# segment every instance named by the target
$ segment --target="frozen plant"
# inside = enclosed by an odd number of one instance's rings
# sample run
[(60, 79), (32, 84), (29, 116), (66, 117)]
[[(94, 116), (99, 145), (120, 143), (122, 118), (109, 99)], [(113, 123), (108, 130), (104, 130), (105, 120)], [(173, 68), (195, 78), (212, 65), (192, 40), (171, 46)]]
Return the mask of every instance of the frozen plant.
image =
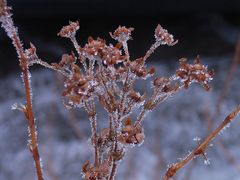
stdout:
[[(60, 73), (65, 77), (64, 90), (62, 94), (66, 108), (83, 108), (88, 115), (91, 128), (91, 143), (94, 149), (94, 162), (86, 161), (82, 167), (82, 173), (85, 180), (93, 180), (104, 179), (111, 180), (115, 177), (119, 163), (124, 157), (127, 148), (142, 144), (145, 137), (142, 122), (148, 113), (155, 109), (164, 101), (182, 89), (187, 88), (193, 83), (198, 83), (206, 90), (210, 90), (209, 83), (212, 80), (213, 72), (208, 70), (207, 66), (201, 65), (199, 56), (196, 58), (193, 64), (189, 64), (185, 59), (180, 59), (180, 66), (171, 77), (158, 77), (155, 73), (155, 69), (147, 66), (146, 62), (152, 53), (161, 45), (174, 46), (177, 42), (169, 32), (158, 24), (155, 30), (155, 41), (143, 57), (131, 60), (128, 48), (128, 41), (132, 39), (132, 33), (134, 29), (123, 26), (119, 26), (110, 36), (118, 42), (115, 45), (109, 44), (103, 39), (89, 37), (87, 43), (83, 46), (79, 45), (76, 38), (76, 32), (80, 27), (79, 22), (70, 22), (59, 31), (58, 36), (68, 38), (73, 44), (75, 51), (68, 54), (64, 54), (60, 62), (49, 64), (38, 57), (35, 46), (30, 43), (30, 49), (24, 49), (12, 20), (10, 11), (4, 0), (0, 0), (0, 21), (7, 34), (11, 39), (15, 47), (18, 54), (26, 95), (26, 104), (19, 107), (15, 104), (13, 107), (21, 110), (25, 114), (29, 127), (29, 132), (30, 136), (29, 147), (34, 159), (37, 175), (39, 180), (43, 179), (37, 144), (37, 138), (35, 120), (32, 111), (30, 79), (29, 67), (35, 64), (39, 64), (45, 67), (55, 70)], [(135, 83), (139, 80), (146, 81), (151, 77), (151, 82), (152, 94), (142, 94), (134, 89)], [(107, 111), (108, 126), (102, 129), (98, 128), (98, 123), (101, 123), (97, 116), (97, 102)], [(173, 176), (179, 168), (174, 164), (170, 166), (165, 178), (167, 179)], [(202, 149), (197, 149), (194, 153), (194, 155), (204, 154), (204, 151), (211, 139), (209, 139)], [(139, 115), (133, 119), (130, 116), (135, 109), (140, 109)], [(187, 158), (185, 158), (180, 162), (184, 162), (193, 155), (190, 153)], [(181, 167), (186, 164), (181, 163)]]
[(17, 109), (21, 110), (24, 114), (27, 120), (29, 137), (28, 144), (29, 149), (33, 157), (37, 176), (39, 180), (43, 180), (43, 176), (41, 164), (38, 147), (37, 138), (37, 129), (35, 123), (35, 118), (33, 113), (32, 104), (32, 95), (30, 82), (30, 78), (31, 76), (29, 70), (29, 59), (25, 52), (22, 44), (18, 35), (17, 28), (14, 27), (13, 22), (11, 18), (10, 8), (7, 5), (6, 1), (4, 0), (0, 0), (0, 21), (2, 26), (5, 30), (7, 34), (11, 39), (14, 46), (18, 55), (19, 60), (19, 64), (22, 72), (21, 76), (23, 81), (25, 93), (26, 102), (26, 106), (21, 104), (18, 108), (18, 105), (16, 104), (12, 106), (12, 109)]

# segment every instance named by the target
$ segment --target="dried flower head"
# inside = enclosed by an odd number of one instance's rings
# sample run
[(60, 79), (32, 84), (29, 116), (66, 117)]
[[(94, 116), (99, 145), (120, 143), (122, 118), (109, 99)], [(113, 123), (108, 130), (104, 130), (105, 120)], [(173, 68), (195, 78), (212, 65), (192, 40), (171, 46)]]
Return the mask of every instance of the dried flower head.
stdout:
[(130, 38), (131, 40), (131, 32), (135, 29), (131, 27), (129, 28), (124, 27), (126, 26), (120, 26), (114, 31), (113, 35), (110, 31), (110, 36), (114, 39), (122, 43), (125, 42), (127, 42)]
[[(124, 125), (126, 126), (122, 128), (122, 132), (119, 136), (118, 138), (121, 143), (126, 144), (142, 144), (144, 140), (145, 136), (143, 132), (143, 129), (141, 125), (135, 126), (131, 124), (127, 124), (129, 125)], [(127, 120), (128, 122), (128, 119)]]
[(66, 80), (65, 85), (65, 89), (63, 93), (62, 94), (68, 101), (68, 105), (73, 106), (81, 106), (81, 105), (83, 98), (88, 98), (87, 94), (88, 95), (87, 91), (89, 90), (89, 84), (86, 77), (81, 74), (80, 69), (77, 65), (73, 64), (72, 63), (71, 68), (72, 73), (70, 77), (70, 78)]
[(82, 54), (86, 56), (89, 59), (100, 59), (102, 60), (104, 64), (109, 65), (117, 64), (117, 63), (121, 62), (126, 59), (126, 57), (122, 55), (122, 53), (118, 46), (114, 46), (110, 44), (109, 46), (107, 45), (106, 44), (104, 40), (100, 38), (98, 38), (95, 40), (91, 37), (88, 38), (88, 42), (82, 49)]
[(75, 36), (77, 30), (80, 28), (79, 23), (78, 21), (74, 22), (71, 22), (70, 20), (69, 25), (63, 27), (57, 35), (63, 37), (70, 38)]
[(189, 64), (185, 62), (187, 61), (180, 61), (180, 67), (176, 72), (176, 74), (184, 84), (185, 88), (188, 88), (191, 83), (194, 82), (200, 83), (204, 88), (205, 90), (209, 90), (210, 88), (209, 83), (212, 79), (214, 74), (213, 71), (208, 70), (207, 66), (201, 64), (200, 62), (200, 58), (198, 55), (197, 58), (195, 60), (194, 64)]
[(99, 56), (101, 57), (102, 56), (102, 52), (103, 50), (106, 46), (105, 40), (104, 40), (100, 38), (98, 38), (95, 40), (91, 37), (88, 38), (88, 42), (82, 49), (83, 55), (87, 57), (85, 58), (92, 59), (93, 59)]
[(129, 65), (130, 71), (134, 74), (139, 78), (146, 79), (148, 77), (149, 77), (153, 76), (155, 72), (155, 68), (148, 68), (144, 65), (144, 61), (143, 58), (139, 58), (137, 59), (136, 59), (130, 62)]
[(157, 27), (155, 30), (155, 37), (156, 41), (161, 43), (163, 45), (173, 46), (174, 45), (178, 42), (178, 40), (174, 41), (174, 39), (173, 35), (169, 34), (167, 30), (163, 28), (159, 23)]

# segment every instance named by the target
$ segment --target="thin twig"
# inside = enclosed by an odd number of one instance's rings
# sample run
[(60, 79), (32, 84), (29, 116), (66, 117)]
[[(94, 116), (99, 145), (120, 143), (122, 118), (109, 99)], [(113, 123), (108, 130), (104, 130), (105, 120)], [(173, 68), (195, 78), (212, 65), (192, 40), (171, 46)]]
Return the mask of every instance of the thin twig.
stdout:
[(2, 0), (0, 2), (0, 20), (2, 24), (2, 26), (5, 30), (10, 39), (11, 39), (14, 46), (18, 55), (19, 60), (20, 64), (19, 63), (22, 73), (22, 77), (24, 85), (26, 104), (25, 108), (21, 110), (24, 112), (24, 113), (28, 123), (29, 135), (30, 135), (29, 148), (30, 151), (34, 160), (36, 172), (37, 174), (38, 180), (43, 180), (43, 177), (41, 165), (39, 153), (37, 139), (37, 132), (36, 128), (35, 119), (32, 108), (32, 101), (31, 97), (32, 95), (30, 81), (30, 73), (28, 67), (28, 59), (24, 51), (22, 44), (18, 35), (17, 28), (15, 28), (11, 15), (9, 11), (10, 8), (7, 5), (6, 1)]
[(38, 64), (47, 68), (50, 69), (57, 71), (63, 75), (64, 76), (68, 78), (69, 78), (69, 74), (64, 71), (61, 69), (59, 69), (51, 65), (46, 62), (41, 60), (42, 59), (36, 59), (31, 63), (36, 64)]
[(227, 77), (224, 83), (223, 88), (219, 96), (217, 103), (216, 109), (216, 113), (218, 114), (220, 113), (220, 109), (223, 101), (224, 101), (225, 97), (226, 96), (228, 91), (230, 87), (230, 83), (232, 82), (232, 78), (233, 79), (236, 72), (237, 68), (240, 63), (240, 38), (236, 46), (235, 53), (231, 66), (227, 75)]
[(188, 163), (193, 160), (196, 156), (203, 155), (205, 151), (209, 145), (212, 140), (230, 123), (231, 123), (234, 118), (240, 113), (240, 105), (235, 108), (224, 120), (211, 134), (204, 139), (202, 143), (201, 143), (189, 154), (181, 161), (170, 166), (165, 175), (163, 179), (164, 180), (169, 180), (169, 178), (173, 177), (177, 172), (179, 170), (185, 166)]
[[(240, 62), (240, 38), (236, 46), (235, 51), (234, 57), (226, 78), (222, 89), (219, 95), (219, 97), (216, 104), (216, 108), (215, 111), (211, 117), (209, 113), (206, 108), (206, 117), (208, 125), (208, 131), (211, 132), (213, 127), (213, 120), (217, 118), (220, 115), (221, 111), (221, 106), (223, 103), (229, 90), (231, 83), (236, 73), (237, 68)], [(216, 143), (222, 151), (223, 153), (231, 164), (239, 171), (239, 167), (237, 166), (237, 162), (235, 157), (225, 146), (219, 138), (216, 142)]]

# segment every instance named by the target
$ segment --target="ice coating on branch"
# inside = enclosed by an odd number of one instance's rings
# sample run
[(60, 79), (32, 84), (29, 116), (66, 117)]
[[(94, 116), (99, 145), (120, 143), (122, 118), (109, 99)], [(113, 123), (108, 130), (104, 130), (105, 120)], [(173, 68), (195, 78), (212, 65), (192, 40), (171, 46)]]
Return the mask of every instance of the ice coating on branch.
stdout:
[[(5, 14), (1, 16), (0, 14), (0, 18), (1, 26), (5, 31), (10, 39), (11, 39), (13, 44), (15, 48), (19, 58), (21, 57), (21, 54), (20, 49), (22, 48), (22, 44), (18, 36), (18, 31), (16, 27), (14, 26), (12, 18), (11, 19), (12, 14), (8, 13)], [(16, 44), (16, 39), (19, 43), (20, 41), (20, 44)]]

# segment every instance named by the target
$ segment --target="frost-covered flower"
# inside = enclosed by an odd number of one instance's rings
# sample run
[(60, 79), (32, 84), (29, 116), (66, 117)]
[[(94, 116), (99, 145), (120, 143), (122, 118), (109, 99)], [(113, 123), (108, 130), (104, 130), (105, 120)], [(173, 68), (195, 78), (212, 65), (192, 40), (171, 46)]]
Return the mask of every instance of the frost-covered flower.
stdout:
[(111, 37), (116, 40), (122, 43), (128, 41), (130, 38), (131, 40), (131, 32), (135, 29), (131, 27), (129, 28), (124, 27), (126, 26), (120, 26), (114, 31), (113, 35), (111, 32), (110, 35)]
[(184, 84), (185, 88), (188, 88), (189, 85), (194, 82), (200, 83), (204, 88), (205, 90), (209, 90), (210, 88), (208, 83), (211, 81), (214, 74), (214, 72), (209, 70), (207, 66), (201, 64), (199, 56), (196, 57), (194, 64), (189, 64), (184, 61), (180, 62), (180, 67), (176, 72), (176, 74)]
[(105, 41), (100, 38), (97, 38), (97, 40), (94, 40), (91, 36), (88, 40), (88, 43), (82, 48), (82, 52), (87, 58), (92, 59), (98, 57), (102, 60), (103, 60), (103, 63), (107, 65), (111, 65), (119, 63), (125, 60), (125, 56), (123, 56), (121, 51), (118, 46), (108, 45), (106, 45)]
[(176, 41), (178, 40), (174, 41), (174, 38), (172, 34), (169, 34), (167, 30), (163, 28), (159, 23), (157, 27), (155, 30), (155, 38), (157, 42), (159, 42), (164, 45), (167, 44), (165, 45), (171, 46), (175, 45), (178, 41)]
[(78, 21), (74, 22), (71, 22), (70, 20), (69, 25), (63, 27), (58, 34), (58, 36), (65, 37), (67, 38), (74, 37), (76, 33), (76, 31), (80, 28), (79, 23)]

